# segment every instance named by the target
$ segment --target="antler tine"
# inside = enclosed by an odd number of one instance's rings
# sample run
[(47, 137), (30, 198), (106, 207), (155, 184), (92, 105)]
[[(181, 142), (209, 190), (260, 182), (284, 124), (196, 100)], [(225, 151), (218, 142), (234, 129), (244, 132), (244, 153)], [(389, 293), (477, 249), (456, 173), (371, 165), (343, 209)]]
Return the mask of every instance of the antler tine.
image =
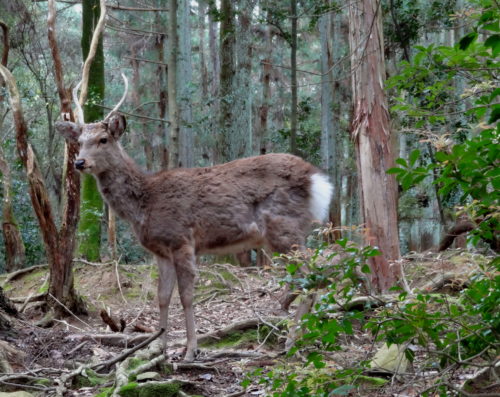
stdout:
[(125, 100), (127, 95), (128, 87), (128, 80), (124, 73), (121, 73), (122, 79), (123, 77), (125, 87), (123, 96), (122, 97), (118, 103), (104, 119), (103, 121), (107, 121), (114, 113), (118, 111), (118, 110)]
[(78, 91), (82, 83), (82, 81), (80, 81), (74, 88), (72, 92), (73, 100), (75, 104), (76, 108), (76, 113), (77, 123), (80, 124), (84, 124), (84, 115), (83, 110), (79, 102), (78, 95)]

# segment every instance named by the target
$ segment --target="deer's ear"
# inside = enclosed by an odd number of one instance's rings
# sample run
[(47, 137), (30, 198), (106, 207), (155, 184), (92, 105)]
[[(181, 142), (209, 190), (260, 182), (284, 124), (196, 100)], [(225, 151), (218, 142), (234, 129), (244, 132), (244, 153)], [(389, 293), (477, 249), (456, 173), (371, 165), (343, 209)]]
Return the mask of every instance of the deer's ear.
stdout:
[(60, 121), (55, 123), (55, 129), (69, 141), (73, 142), (77, 142), (82, 130), (80, 126), (72, 122), (66, 121)]
[(124, 116), (122, 115), (113, 115), (109, 120), (108, 125), (108, 129), (112, 135), (115, 139), (119, 139), (121, 135), (122, 135), (126, 128), (126, 120)]

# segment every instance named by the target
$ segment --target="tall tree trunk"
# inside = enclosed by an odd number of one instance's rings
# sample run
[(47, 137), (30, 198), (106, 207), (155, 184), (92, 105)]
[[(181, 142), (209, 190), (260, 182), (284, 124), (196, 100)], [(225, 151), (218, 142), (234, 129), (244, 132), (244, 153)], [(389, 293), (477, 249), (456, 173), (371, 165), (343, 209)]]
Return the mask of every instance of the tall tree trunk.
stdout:
[[(82, 189), (81, 216), (78, 228), (78, 236), (79, 240), (78, 253), (81, 256), (92, 261), (98, 261), (100, 257), (101, 231), (101, 221), (103, 213), (103, 201), (98, 190), (96, 180), (92, 175), (84, 174), (82, 182)], [(90, 102), (84, 106), (85, 123), (101, 120), (103, 117), (103, 109), (96, 104), (102, 104), (104, 96), (105, 85), (104, 76), (104, 64), (103, 39), (101, 35), (98, 45), (96, 54), (93, 62), (90, 68), (88, 89)], [(100, 14), (99, 0), (83, 0), (82, 5), (82, 37), (81, 42), (83, 58), (85, 60), (88, 55), (94, 30), (97, 24)]]
[[(10, 169), (0, 146), (0, 172), (2, 173), (3, 185), (2, 229), (5, 248), (5, 272), (11, 272), (17, 270), (23, 267), (25, 260), (25, 248), (20, 231), (13, 212), (11, 194), (11, 182)], [(0, 108), (2, 108), (1, 103)]]
[[(164, 34), (158, 34), (155, 38), (155, 47), (158, 62), (157, 71), (158, 84), (157, 85), (159, 101), (158, 102), (159, 118), (163, 120), (166, 118), (169, 100), (167, 88), (167, 67), (165, 63), (165, 40), (166, 38)], [(164, 122), (158, 121), (156, 129), (156, 136), (154, 139), (155, 144), (153, 145), (156, 150), (155, 155), (158, 161), (159, 169), (167, 169), (169, 166), (169, 158), (170, 154), (167, 142), (168, 131)], [(155, 12), (155, 30), (161, 31), (165, 25), (163, 22), (160, 12)], [(158, 0), (157, 3), (158, 8), (162, 6), (162, 1)]]
[(261, 64), (261, 76), (260, 80), (262, 87), (262, 98), (261, 103), (258, 108), (258, 114), (256, 118), (256, 125), (254, 131), (253, 148), (254, 154), (265, 154), (267, 151), (266, 142), (268, 127), (269, 113), (269, 109), (271, 97), (271, 83), (270, 85), (272, 68), (272, 41), (271, 26), (265, 26), (263, 58)]
[(220, 118), (218, 146), (218, 155), (217, 162), (223, 162), (229, 160), (230, 156), (230, 135), (232, 119), (232, 97), (234, 84), (235, 68), (234, 49), (235, 45), (234, 38), (235, 37), (233, 4), (231, 0), (221, 0), (220, 19), (221, 19), (220, 28)]
[(291, 51), (291, 99), (291, 116), (290, 139), (290, 152), (293, 154), (298, 154), (296, 138), (297, 140), (297, 117), (298, 97), (297, 74), (297, 25), (298, 21), (297, 10), (297, 0), (290, 0), (290, 7), (291, 29), (290, 43)]
[[(30, 193), (32, 202), (39, 221), (50, 265), (49, 290), (49, 297), (47, 301), (56, 313), (62, 314), (61, 302), (74, 313), (86, 312), (83, 301), (79, 299), (74, 289), (73, 266), (73, 256), (76, 243), (76, 233), (79, 216), (80, 202), (80, 177), (73, 164), (79, 149), (77, 143), (66, 143), (65, 148), (63, 203), (61, 222), (55, 246), (51, 234), (53, 230), (52, 226), (53, 222), (50, 217), (50, 211), (41, 211), (48, 205), (41, 202), (44, 195), (36, 196), (31, 194), (34, 187), (30, 188)], [(54, 63), (54, 75), (61, 104), (61, 114), (74, 121), (71, 106), (71, 97), (69, 91), (65, 88), (62, 64), (55, 36), (56, 28), (55, 24), (56, 8), (54, 0), (49, 0), (48, 38)], [(22, 132), (23, 127), (22, 112), (19, 106), (19, 115), (16, 129), (18, 133), (18, 141), (22, 141), (18, 148), (21, 152), (21, 159), (27, 144), (27, 138)], [(27, 163), (24, 163), (26, 169)], [(55, 297), (56, 301), (51, 297)]]
[(206, 0), (199, 0), (198, 3), (199, 44), (200, 64), (200, 78), (201, 94), (203, 103), (206, 103), (208, 96), (208, 72), (205, 54), (205, 22), (207, 7)]
[[(331, 40), (333, 40), (330, 19), (333, 16), (329, 13), (320, 17), (319, 24), (321, 51), (320, 65), (321, 69), (321, 149), (322, 167), (331, 177), (334, 188), (334, 193), (330, 208), (330, 220), (336, 228), (341, 226), (341, 210), (340, 195), (341, 187), (340, 183), (338, 157), (335, 156), (339, 150), (338, 148), (340, 128), (334, 115), (334, 106), (333, 97), (335, 93), (338, 98), (334, 83), (333, 66), (333, 58)], [(339, 230), (336, 230), (333, 237), (335, 240), (341, 237)], [(334, 45), (339, 45), (339, 43), (334, 43)]]
[(190, 9), (190, 0), (178, 0), (179, 22), (177, 27), (178, 47), (178, 56), (176, 82), (177, 87), (176, 91), (179, 110), (179, 127), (180, 131), (179, 148), (179, 166), (186, 167), (194, 167), (194, 139), (192, 125), (193, 120), (192, 111), (191, 99), (193, 95), (192, 82), (192, 64), (191, 59), (192, 55), (191, 44)]
[(168, 61), (168, 103), (170, 126), (170, 136), (169, 145), (170, 149), (169, 164), (169, 168), (175, 168), (179, 166), (179, 151), (180, 117), (177, 99), (177, 69), (179, 44), (177, 28), (177, 0), (169, 0), (169, 11), (168, 32), (169, 38)]
[(214, 145), (211, 153), (212, 159), (211, 163), (217, 162), (218, 157), (218, 142), (219, 138), (218, 133), (220, 121), (219, 113), (220, 109), (219, 91), (220, 85), (220, 55), (218, 47), (217, 34), (217, 26), (218, 22), (215, 17), (218, 11), (214, 0), (208, 0), (209, 13), (208, 14), (209, 18), (208, 33), (210, 61), (209, 60), (210, 83), (209, 88), (212, 101), (211, 101), (209, 109), (209, 130), (214, 140), (217, 144)]
[(236, 35), (237, 39), (235, 44), (236, 68), (232, 93), (232, 119), (229, 139), (230, 145), (229, 156), (229, 160), (251, 155), (252, 149), (252, 96), (253, 90), (251, 77), (252, 55), (251, 17), (255, 3), (254, 0), (239, 1), (239, 8), (236, 12), (238, 16), (238, 24), (236, 28), (237, 33)]
[(379, 248), (382, 254), (370, 259), (372, 284), (379, 292), (386, 291), (397, 282), (400, 277), (399, 267), (391, 268), (389, 262), (400, 257), (397, 216), (397, 191), (394, 177), (386, 174), (386, 170), (393, 165), (393, 155), (391, 150), (390, 129), (388, 106), (384, 89), (385, 71), (382, 29), (382, 19), (380, 3), (369, 0), (350, 1), (349, 11), (351, 63), (353, 71), (352, 76), (352, 86), (354, 110), (351, 133), (356, 146), (362, 213), (366, 233), (365, 237), (366, 243)]
[[(25, 259), (25, 248), (23, 240), (13, 212), (11, 193), (11, 179), (10, 168), (0, 145), (0, 171), (2, 174), (3, 192), (2, 227), (5, 249), (5, 271), (10, 272), (19, 269), (24, 265)], [(1, 59), (1, 64), (6, 67), (7, 66), (9, 51), (9, 28), (4, 22), (0, 21), (0, 25), (3, 35), (3, 47)], [(0, 80), (0, 109), (0, 130), (2, 129), (4, 112), (4, 97), (3, 92), (6, 85), (1, 77)]]

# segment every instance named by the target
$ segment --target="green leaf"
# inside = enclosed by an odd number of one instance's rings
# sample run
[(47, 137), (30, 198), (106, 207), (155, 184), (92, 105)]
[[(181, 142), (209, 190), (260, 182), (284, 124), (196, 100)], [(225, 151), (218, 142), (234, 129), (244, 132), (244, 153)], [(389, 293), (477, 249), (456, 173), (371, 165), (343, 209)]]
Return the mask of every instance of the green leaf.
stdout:
[(495, 123), (496, 121), (500, 119), (500, 105), (494, 105), (492, 108), (490, 116), (488, 122), (491, 124)]
[(420, 150), (416, 149), (417, 150), (412, 151), (409, 157), (409, 160), (410, 166), (413, 166), (416, 162), (420, 156)]
[(459, 48), (462, 50), (466, 50), (474, 41), (478, 36), (477, 32), (472, 32), (468, 34), (460, 39), (459, 44)]
[(388, 174), (399, 174), (404, 172), (406, 171), (402, 169), (403, 168), (394, 167), (389, 169), (385, 172)]
[(495, 34), (491, 36), (484, 42), (485, 47), (488, 47), (492, 49), (492, 54), (495, 58), (496, 57), (500, 51), (500, 36), (499, 34)]
[(401, 165), (403, 167), (408, 168), (408, 164), (406, 160), (402, 158), (399, 158), (395, 160), (395, 163)]

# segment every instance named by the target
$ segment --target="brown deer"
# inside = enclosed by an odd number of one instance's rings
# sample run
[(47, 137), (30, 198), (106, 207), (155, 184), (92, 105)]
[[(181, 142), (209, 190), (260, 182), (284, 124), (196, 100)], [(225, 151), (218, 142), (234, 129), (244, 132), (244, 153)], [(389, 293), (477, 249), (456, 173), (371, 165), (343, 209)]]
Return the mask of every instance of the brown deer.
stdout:
[(159, 270), (158, 296), (160, 311), (160, 326), (166, 330), (169, 304), (176, 281), (185, 315), (187, 336), (186, 361), (193, 360), (197, 346), (193, 305), (196, 272), (195, 265), (196, 255), (238, 253), (248, 249), (263, 248), (270, 252), (286, 253), (296, 246), (303, 247), (312, 219), (322, 220), (327, 216), (332, 189), (327, 177), (312, 165), (295, 156), (287, 154), (270, 154), (236, 160), (229, 163), (211, 167), (164, 170), (153, 174), (144, 173), (125, 152), (118, 140), (127, 127), (124, 115), (115, 114), (126, 96), (126, 91), (119, 103), (103, 121), (87, 124), (83, 123), (83, 112), (77, 102), (78, 123), (58, 122), (56, 128), (66, 139), (79, 142), (80, 150), (75, 166), (80, 172), (92, 174), (97, 180), (99, 189), (106, 202), (118, 215), (129, 222), (142, 245), (156, 256)]

